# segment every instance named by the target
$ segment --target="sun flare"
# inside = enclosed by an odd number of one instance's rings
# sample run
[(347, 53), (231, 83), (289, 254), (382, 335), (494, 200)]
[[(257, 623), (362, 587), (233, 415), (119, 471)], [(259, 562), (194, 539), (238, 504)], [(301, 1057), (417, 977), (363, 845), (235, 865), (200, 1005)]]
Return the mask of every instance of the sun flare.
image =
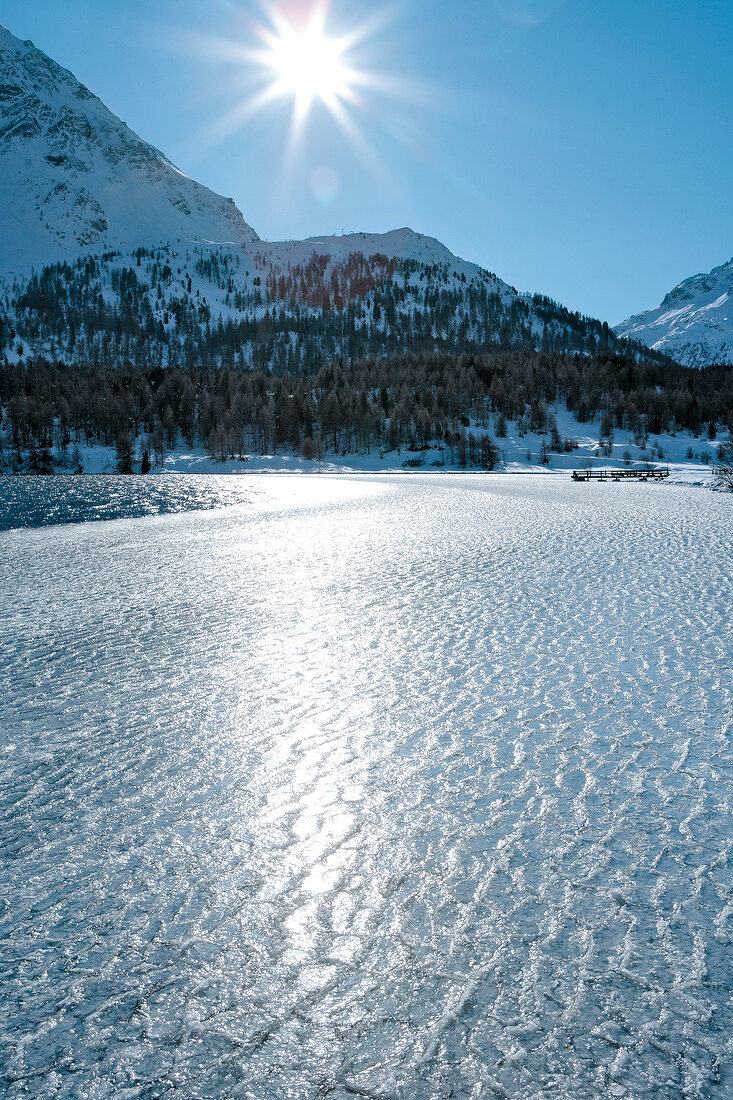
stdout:
[(268, 84), (261, 94), (263, 102), (290, 97), (293, 101), (293, 119), (292, 136), (296, 137), (302, 130), (312, 107), (316, 101), (322, 102), (342, 128), (350, 127), (344, 106), (357, 104), (355, 89), (361, 78), (360, 73), (349, 64), (347, 54), (354, 41), (354, 33), (340, 37), (329, 34), (326, 29), (326, 8), (325, 4), (314, 7), (306, 20), (293, 21), (280, 10), (271, 13), (271, 25), (258, 29), (262, 45), (251, 57), (267, 76)]
[(316, 98), (333, 107), (338, 100), (348, 97), (354, 78), (344, 59), (345, 43), (326, 35), (322, 10), (317, 10), (304, 27), (299, 28), (280, 19), (275, 30), (267, 34), (267, 49), (263, 51), (262, 61), (275, 75), (274, 93), (293, 95), (300, 110), (306, 112)]
[(342, 19), (330, 20), (329, 0), (258, 0), (263, 19), (245, 25), (248, 42), (233, 35), (231, 40), (195, 38), (195, 51), (226, 60), (236, 66), (232, 107), (205, 131), (208, 141), (220, 141), (237, 131), (250, 119), (278, 102), (292, 106), (291, 122), (284, 148), (284, 161), (289, 171), (310, 125), (319, 126), (325, 121), (316, 109), (320, 105), (366, 167), (378, 173), (382, 168), (357, 119), (374, 113), (378, 100), (410, 98), (410, 84), (375, 68), (374, 40), (392, 24), (394, 13), (392, 7), (374, 7), (360, 23), (345, 25)]

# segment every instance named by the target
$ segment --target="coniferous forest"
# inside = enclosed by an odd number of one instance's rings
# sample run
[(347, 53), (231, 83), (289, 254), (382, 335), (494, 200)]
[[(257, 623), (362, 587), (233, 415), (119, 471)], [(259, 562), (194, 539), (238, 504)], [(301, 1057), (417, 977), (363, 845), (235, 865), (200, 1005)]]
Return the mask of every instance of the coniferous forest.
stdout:
[(313, 460), (328, 452), (347, 454), (400, 450), (415, 453), (406, 463), (420, 465), (419, 453), (436, 444), (447, 450), (451, 464), (494, 468), (508, 420), (516, 422), (520, 431), (546, 433), (548, 453), (572, 450), (574, 441), (560, 437), (552, 406), (565, 406), (581, 423), (601, 418), (601, 437), (623, 427), (641, 440), (661, 432), (683, 430), (714, 437), (717, 431), (733, 430), (733, 368), (725, 366), (697, 369), (618, 356), (603, 357), (515, 350), (490, 354), (412, 353), (327, 362), (314, 371), (282, 374), (266, 369), (70, 365), (41, 359), (4, 367), (0, 373), (2, 461), (4, 468), (48, 473), (55, 467), (75, 468), (79, 446), (97, 443), (116, 447), (120, 472), (153, 468), (181, 438), (189, 447), (203, 447), (219, 462), (248, 453), (273, 453), (279, 449)]
[[(250, 258), (222, 249), (204, 253), (194, 249), (180, 255), (170, 248), (140, 249), (128, 256), (112, 253), (52, 265), (0, 293), (0, 356), (13, 350), (98, 367), (122, 365), (188, 367), (202, 363), (288, 373), (316, 370), (325, 360), (371, 358), (403, 352), (464, 351), (481, 352), (531, 347), (550, 352), (608, 355), (628, 352), (632, 346), (616, 336), (607, 324), (569, 310), (543, 295), (520, 296), (511, 287), (503, 290), (492, 273), (477, 268), (470, 279), (443, 265), (354, 253), (345, 260), (331, 261), (315, 253), (307, 264), (283, 267), (258, 255)], [(665, 362), (665, 356), (639, 344), (635, 353), (650, 361)]]

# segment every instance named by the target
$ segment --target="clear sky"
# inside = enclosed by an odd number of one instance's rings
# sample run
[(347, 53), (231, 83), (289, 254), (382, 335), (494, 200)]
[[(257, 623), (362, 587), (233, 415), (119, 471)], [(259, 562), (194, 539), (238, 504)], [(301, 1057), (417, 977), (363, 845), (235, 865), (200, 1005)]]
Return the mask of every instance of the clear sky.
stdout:
[[(326, 29), (335, 35), (369, 23), (365, 34), (343, 57), (350, 67), (370, 76), (348, 114), (361, 141), (355, 146), (319, 100), (314, 104), (294, 150), (289, 143), (293, 101), (287, 94), (225, 126), (230, 114), (249, 102), (262, 81), (262, 72), (245, 53), (259, 42), (253, 25), (269, 23), (266, 0), (0, 0), (0, 22), (20, 38), (28, 38), (69, 68), (137, 132), (165, 152), (180, 168), (222, 194), (234, 197), (248, 222), (266, 239), (283, 239), (360, 229), (380, 231), (405, 225), (437, 237), (455, 252), (494, 271), (521, 290), (543, 291), (571, 307), (614, 322), (653, 305), (680, 279), (724, 262), (733, 255), (733, 0), (402, 0), (382, 6), (365, 0), (331, 0)], [(310, 0), (283, 0), (292, 9)]]

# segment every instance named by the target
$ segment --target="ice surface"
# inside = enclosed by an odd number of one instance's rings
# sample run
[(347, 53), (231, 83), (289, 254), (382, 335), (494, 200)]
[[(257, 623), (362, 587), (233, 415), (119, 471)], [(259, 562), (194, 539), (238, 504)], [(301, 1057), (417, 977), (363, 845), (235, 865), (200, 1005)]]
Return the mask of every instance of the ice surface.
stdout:
[(730, 497), (654, 485), (577, 485), (556, 479), (427, 475), (363, 480), (251, 478), (253, 504), (231, 509), (9, 532), (0, 535), (1, 915), (0, 1089), (8, 1098), (388, 1098), (721, 1098), (733, 1095), (731, 1064), (731, 732), (733, 728)]

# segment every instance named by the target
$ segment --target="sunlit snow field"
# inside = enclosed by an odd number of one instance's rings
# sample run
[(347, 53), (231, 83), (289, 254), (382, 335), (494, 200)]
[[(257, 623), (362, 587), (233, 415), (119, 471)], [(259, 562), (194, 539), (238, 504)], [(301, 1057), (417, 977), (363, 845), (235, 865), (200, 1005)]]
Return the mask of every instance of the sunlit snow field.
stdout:
[(0, 533), (0, 844), (0, 1093), (9, 1097), (109, 1098), (401, 1098), (726, 1098), (733, 1095), (733, 824), (733, 510), (729, 496), (654, 484), (579, 484), (548, 477), (418, 475), (368, 478), (248, 477), (216, 509)]

